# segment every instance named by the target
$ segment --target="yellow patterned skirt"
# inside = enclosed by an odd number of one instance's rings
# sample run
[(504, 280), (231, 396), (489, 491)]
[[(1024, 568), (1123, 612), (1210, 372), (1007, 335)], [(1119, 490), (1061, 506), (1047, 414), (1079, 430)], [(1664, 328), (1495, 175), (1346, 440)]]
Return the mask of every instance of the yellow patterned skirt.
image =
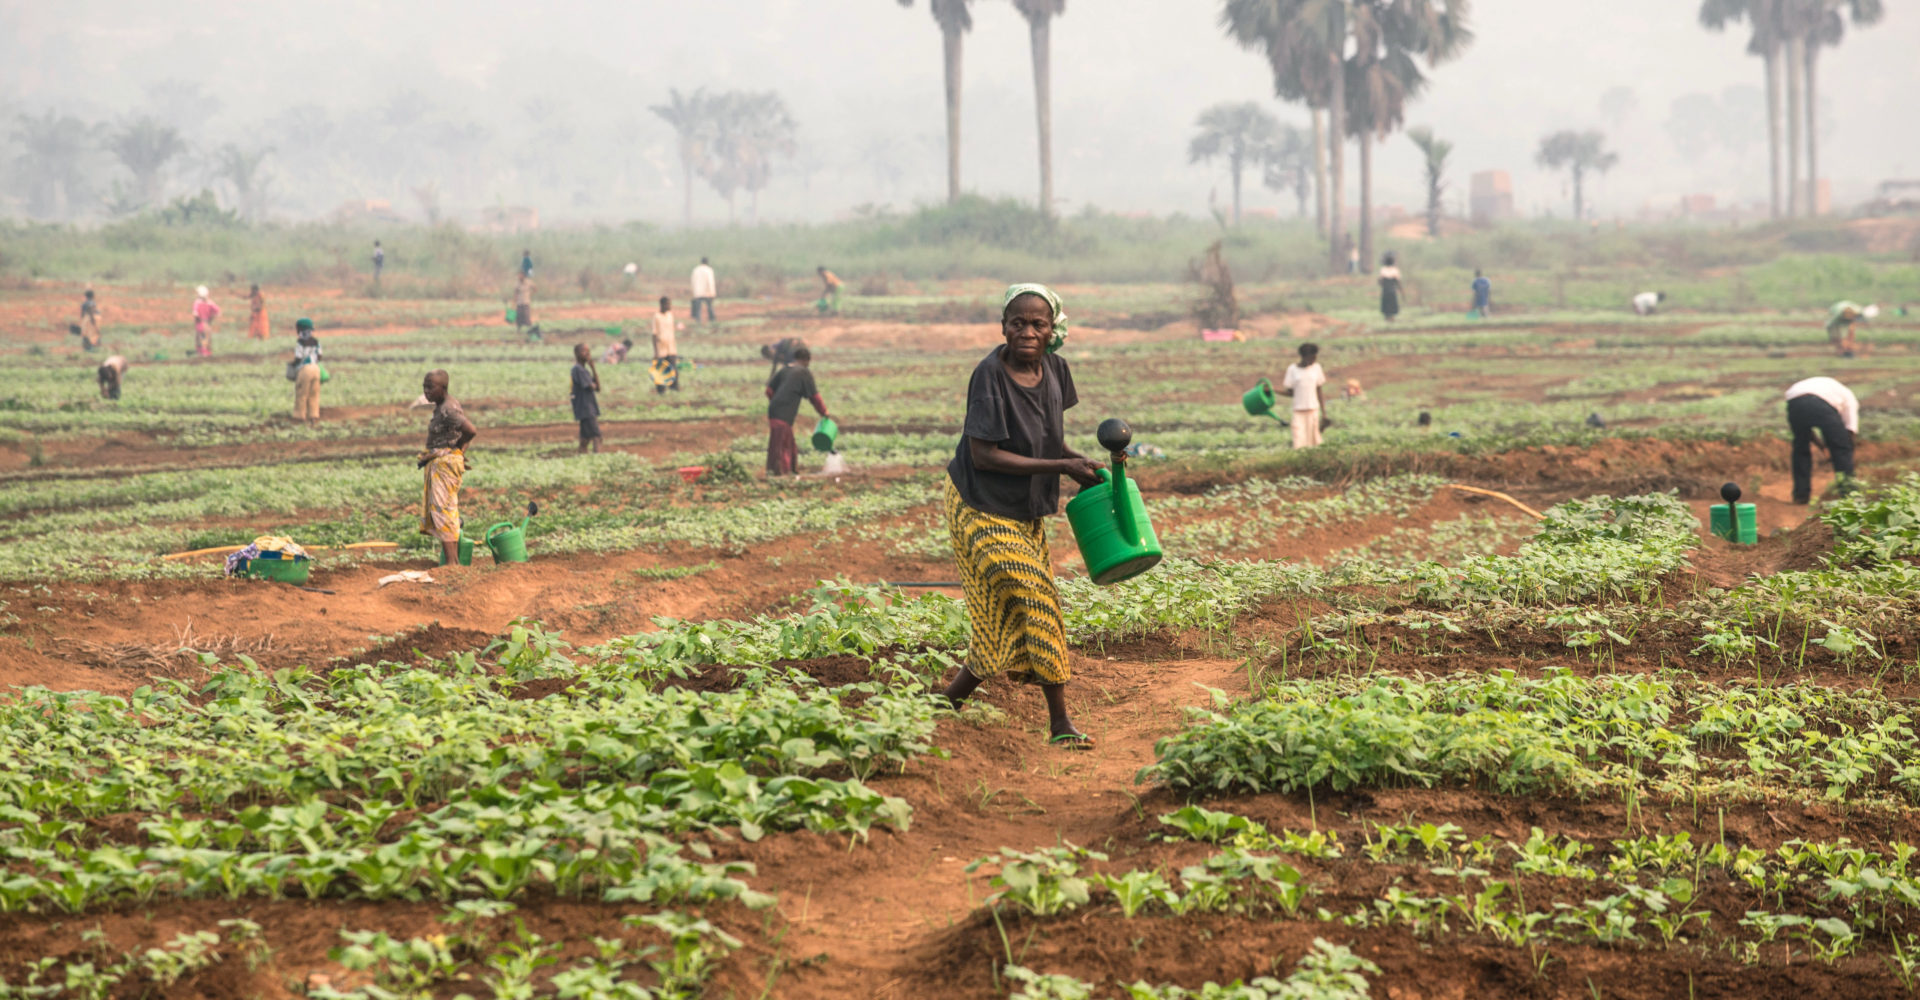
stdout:
[(966, 669), (982, 680), (1003, 674), (1025, 683), (1065, 684), (1071, 676), (1059, 596), (1052, 573), (1044, 521), (1012, 519), (984, 513), (967, 505), (949, 478), (944, 489), (947, 526), (966, 597), (971, 629)]
[(458, 504), (458, 495), (465, 470), (464, 452), (451, 449), (433, 449), (431, 453), (434, 457), (425, 467), (422, 514), (420, 532), (443, 542), (459, 540), (462, 525)]

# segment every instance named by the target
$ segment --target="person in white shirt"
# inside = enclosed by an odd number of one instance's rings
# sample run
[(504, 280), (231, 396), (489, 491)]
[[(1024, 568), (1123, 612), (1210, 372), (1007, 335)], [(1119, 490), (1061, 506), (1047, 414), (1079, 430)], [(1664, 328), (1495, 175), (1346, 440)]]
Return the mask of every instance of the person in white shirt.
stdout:
[(708, 323), (715, 322), (713, 308), (713, 304), (717, 294), (716, 276), (714, 271), (706, 257), (702, 257), (699, 265), (694, 268), (691, 275), (692, 304), (691, 311), (691, 320), (699, 323), (703, 302)]
[(1658, 291), (1650, 291), (1637, 294), (1632, 299), (1632, 306), (1635, 313), (1643, 316), (1653, 314), (1666, 297), (1664, 292)]
[(1829, 456), (1836, 474), (1836, 486), (1843, 494), (1852, 490), (1854, 438), (1859, 428), (1859, 402), (1845, 385), (1830, 377), (1818, 376), (1795, 382), (1786, 392), (1788, 422), (1793, 435), (1791, 464), (1793, 480), (1792, 502), (1800, 505), (1811, 502), (1812, 448), (1816, 428), (1820, 431), (1820, 444)]
[(1327, 377), (1317, 361), (1318, 347), (1312, 343), (1305, 343), (1299, 346), (1299, 362), (1288, 367), (1281, 384), (1281, 393), (1293, 398), (1291, 422), (1292, 444), (1295, 449), (1314, 447), (1322, 443), (1321, 432), (1328, 424), (1324, 416), (1324, 399), (1321, 389), (1327, 382)]
[(677, 324), (671, 308), (670, 297), (662, 296), (659, 301), (659, 311), (654, 315), (652, 331), (653, 362), (650, 371), (658, 395), (671, 389), (678, 392)]

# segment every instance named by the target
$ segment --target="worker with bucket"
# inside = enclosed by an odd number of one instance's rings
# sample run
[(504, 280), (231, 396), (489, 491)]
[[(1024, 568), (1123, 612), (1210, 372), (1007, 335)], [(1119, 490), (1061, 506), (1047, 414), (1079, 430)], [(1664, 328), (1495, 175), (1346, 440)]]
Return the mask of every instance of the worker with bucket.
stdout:
[(1040, 685), (1049, 711), (1051, 743), (1073, 749), (1090, 749), (1093, 741), (1070, 721), (1063, 691), (1072, 677), (1059, 597), (1052, 570), (1044, 519), (1058, 511), (1061, 475), (1089, 488), (1101, 483), (1100, 465), (1068, 446), (1064, 432), (1064, 411), (1079, 402), (1069, 365), (1058, 352), (1067, 336), (1067, 320), (1059, 296), (1041, 284), (1014, 284), (1003, 295), (1002, 335), (1005, 341), (979, 362), (970, 377), (963, 433), (947, 471), (944, 500), (949, 536), (966, 596), (970, 627), (967, 661), (944, 691), (956, 709), (983, 681), (1002, 676)]
[(434, 411), (428, 427), (425, 450), (418, 458), (417, 467), (425, 471), (420, 533), (429, 535), (442, 544), (442, 566), (458, 562), (461, 526), (459, 491), (468, 463), (465, 450), (477, 434), (477, 429), (458, 402), (450, 396), (450, 376), (444, 369), (435, 369), (424, 376), (422, 400), (433, 405)]
[(825, 423), (829, 416), (810, 369), (811, 350), (802, 345), (794, 349), (791, 362), (774, 374), (765, 389), (768, 405), (769, 441), (767, 455), (767, 476), (770, 481), (777, 476), (797, 475), (798, 452), (794, 435), (794, 423), (802, 400), (809, 402)]

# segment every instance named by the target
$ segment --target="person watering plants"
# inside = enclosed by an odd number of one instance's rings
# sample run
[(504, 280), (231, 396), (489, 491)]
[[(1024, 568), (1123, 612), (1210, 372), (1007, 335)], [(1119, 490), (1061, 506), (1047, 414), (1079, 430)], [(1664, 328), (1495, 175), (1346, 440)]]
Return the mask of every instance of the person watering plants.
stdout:
[(1819, 443), (1828, 454), (1836, 474), (1836, 487), (1843, 494), (1852, 490), (1854, 438), (1859, 429), (1859, 402), (1850, 389), (1832, 377), (1818, 376), (1796, 382), (1786, 390), (1787, 417), (1792, 436), (1791, 466), (1793, 481), (1792, 501), (1796, 504), (1810, 503), (1813, 462), (1811, 450), (1816, 429), (1820, 432)]
[(793, 426), (802, 399), (808, 401), (822, 419), (829, 416), (810, 369), (810, 350), (803, 345), (794, 350), (791, 361), (774, 375), (765, 389), (768, 405), (769, 441), (767, 455), (767, 474), (769, 481), (780, 475), (797, 475), (798, 455)]
[(207, 286), (197, 286), (196, 291), (196, 299), (192, 311), (194, 322), (196, 352), (202, 357), (211, 356), (211, 340), (212, 326), (222, 310), (210, 299), (210, 292)]
[(1003, 299), (1002, 333), (1005, 341), (978, 364), (970, 377), (963, 433), (949, 468), (943, 497), (949, 536), (965, 592), (970, 625), (967, 661), (943, 692), (956, 709), (984, 681), (1001, 675), (1040, 686), (1049, 710), (1051, 743), (1077, 749), (1091, 749), (1092, 739), (1075, 728), (1068, 715), (1063, 689), (1072, 678), (1059, 596), (1053, 576), (1044, 519), (1058, 510), (1061, 475), (1085, 487), (1099, 483), (1100, 464), (1069, 447), (1064, 436), (1064, 411), (1079, 401), (1068, 363), (1057, 353), (1067, 337), (1067, 320), (1059, 296), (1041, 284), (1017, 284), (1008, 288)]
[(1878, 316), (1877, 304), (1861, 307), (1850, 301), (1843, 300), (1834, 304), (1830, 309), (1826, 330), (1830, 342), (1840, 357), (1853, 357), (1858, 349), (1855, 333), (1855, 324), (1864, 321), (1870, 321)]
[(478, 432), (457, 401), (449, 395), (450, 377), (444, 369), (435, 369), (423, 378), (423, 399), (435, 407), (428, 427), (425, 450), (418, 458), (417, 467), (425, 471), (420, 533), (431, 536), (442, 544), (442, 566), (457, 563), (461, 523), (458, 494), (468, 463), (465, 450)]
[(1293, 398), (1290, 426), (1293, 449), (1314, 447), (1322, 443), (1322, 431), (1331, 423), (1325, 416), (1323, 387), (1328, 379), (1317, 360), (1318, 346), (1309, 342), (1301, 344), (1298, 349), (1299, 362), (1289, 366), (1282, 379), (1281, 393)]
[(823, 292), (815, 307), (821, 314), (839, 314), (843, 283), (842, 279), (824, 265), (819, 265), (816, 270), (823, 283)]
[(310, 318), (300, 318), (296, 324), (297, 339), (294, 351), (294, 419), (307, 422), (310, 426), (318, 424), (320, 417), (321, 369), (322, 350)]
[(602, 436), (598, 422), (600, 412), (597, 402), (597, 394), (601, 386), (591, 358), (591, 350), (584, 342), (574, 348), (574, 362), (570, 374), (570, 396), (573, 415), (579, 425), (579, 452), (584, 453), (590, 450), (598, 452)]

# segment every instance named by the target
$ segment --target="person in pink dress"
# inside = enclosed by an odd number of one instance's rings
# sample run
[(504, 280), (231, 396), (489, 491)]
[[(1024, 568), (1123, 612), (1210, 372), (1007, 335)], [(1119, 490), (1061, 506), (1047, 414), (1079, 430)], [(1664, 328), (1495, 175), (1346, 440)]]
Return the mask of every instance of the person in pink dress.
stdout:
[(193, 307), (196, 352), (202, 357), (211, 357), (211, 343), (212, 325), (222, 310), (211, 300), (209, 289), (205, 286), (198, 286), (196, 290), (196, 300)]

